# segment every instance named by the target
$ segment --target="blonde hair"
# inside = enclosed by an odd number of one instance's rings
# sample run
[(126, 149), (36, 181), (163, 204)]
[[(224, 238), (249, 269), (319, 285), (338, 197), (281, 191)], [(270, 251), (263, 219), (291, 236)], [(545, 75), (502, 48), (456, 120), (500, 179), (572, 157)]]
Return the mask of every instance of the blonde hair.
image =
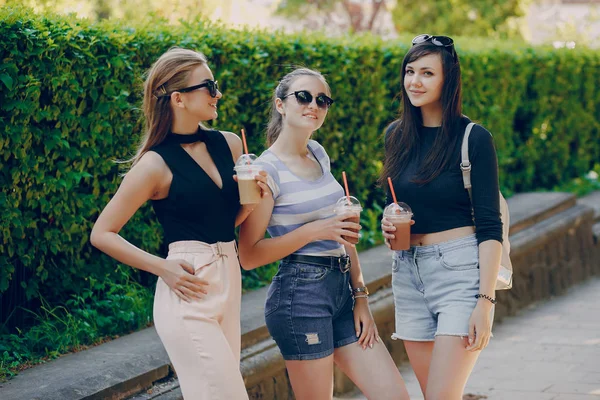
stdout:
[(198, 66), (207, 64), (207, 59), (202, 53), (184, 48), (173, 47), (163, 54), (159, 58), (151, 67), (147, 73), (147, 77), (144, 83), (143, 109), (145, 120), (145, 131), (142, 137), (136, 153), (129, 161), (134, 166), (148, 150), (164, 141), (170, 130), (173, 119), (173, 112), (170, 106), (170, 94), (185, 87), (190, 73)]
[(272, 101), (271, 114), (268, 124), (266, 134), (266, 142), (269, 147), (276, 141), (281, 132), (283, 125), (283, 116), (278, 111), (276, 107), (276, 100), (277, 98), (281, 99), (288, 94), (291, 86), (296, 79), (302, 76), (311, 76), (322, 80), (328, 92), (327, 94), (330, 95), (330, 87), (322, 74), (318, 71), (307, 68), (296, 68), (291, 72), (284, 76), (280, 81), (274, 92)]

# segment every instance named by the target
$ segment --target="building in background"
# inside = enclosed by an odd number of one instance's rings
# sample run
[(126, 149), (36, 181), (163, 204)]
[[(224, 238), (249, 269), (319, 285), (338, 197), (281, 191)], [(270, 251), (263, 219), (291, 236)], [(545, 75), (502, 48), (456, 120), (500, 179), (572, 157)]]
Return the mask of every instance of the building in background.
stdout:
[(543, 0), (537, 1), (530, 5), (526, 18), (526, 26), (525, 39), (534, 44), (552, 43), (557, 47), (573, 47), (579, 44), (595, 47), (600, 47), (600, 0)]

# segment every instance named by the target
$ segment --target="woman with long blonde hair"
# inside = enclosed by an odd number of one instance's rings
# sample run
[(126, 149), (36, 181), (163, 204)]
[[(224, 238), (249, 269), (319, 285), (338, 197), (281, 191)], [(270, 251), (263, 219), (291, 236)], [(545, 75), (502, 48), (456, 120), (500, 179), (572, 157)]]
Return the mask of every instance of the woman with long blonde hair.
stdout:
[[(154, 320), (156, 329), (176, 370), (184, 398), (189, 399), (224, 400), (248, 398), (240, 370), (240, 323), (241, 277), (236, 248), (234, 230), (250, 213), (254, 206), (240, 206), (238, 187), (232, 175), (235, 160), (243, 153), (240, 139), (232, 133), (209, 129), (202, 123), (217, 118), (217, 105), (222, 96), (204, 55), (192, 50), (173, 48), (162, 55), (151, 68), (145, 81), (143, 107), (146, 120), (146, 131), (138, 151), (117, 192), (99, 216), (91, 233), (91, 244), (120, 262), (158, 275), (154, 305)], [(164, 238), (170, 250), (166, 259), (152, 255), (134, 246), (119, 235), (120, 230), (141, 206), (150, 199), (158, 219), (164, 229)], [(267, 192), (265, 174), (255, 176), (264, 196)]]

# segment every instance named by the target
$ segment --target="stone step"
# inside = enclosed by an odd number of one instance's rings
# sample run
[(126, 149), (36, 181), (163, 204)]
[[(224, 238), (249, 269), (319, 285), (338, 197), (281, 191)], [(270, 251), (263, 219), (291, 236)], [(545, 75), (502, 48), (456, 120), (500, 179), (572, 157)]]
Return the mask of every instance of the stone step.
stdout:
[(600, 244), (600, 222), (596, 222), (592, 227), (592, 234), (593, 232), (594, 241), (596, 245)]
[(77, 353), (72, 353), (22, 372), (12, 379), (0, 385), (0, 400), (28, 400), (121, 399), (139, 392), (156, 382), (169, 376), (169, 359), (153, 327), (143, 330)]
[(569, 208), (574, 206), (577, 200), (575, 195), (569, 193), (555, 192), (533, 192), (517, 194), (507, 199), (510, 213), (510, 235), (515, 234), (545, 219), (547, 219)]
[(594, 221), (600, 222), (600, 191), (595, 191), (591, 193), (578, 199), (578, 203), (583, 204), (593, 209), (595, 213), (594, 217)]
[(182, 400), (183, 396), (177, 378), (173, 376), (165, 380), (155, 383), (152, 387), (140, 393), (128, 398), (127, 400)]

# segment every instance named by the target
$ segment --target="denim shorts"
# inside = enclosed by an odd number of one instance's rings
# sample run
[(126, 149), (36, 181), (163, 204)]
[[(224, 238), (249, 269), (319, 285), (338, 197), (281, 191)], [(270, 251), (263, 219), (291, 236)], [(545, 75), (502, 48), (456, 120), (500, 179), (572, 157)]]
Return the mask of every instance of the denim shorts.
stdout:
[[(391, 338), (413, 341), (433, 341), (437, 335), (467, 337), (469, 332), (469, 320), (477, 302), (475, 295), (479, 293), (479, 257), (477, 240), (474, 234), (465, 237), (433, 245), (413, 246), (408, 250), (394, 252), (392, 267), (392, 286), (394, 295), (396, 331)], [(493, 306), (491, 316), (493, 321)]]
[(354, 300), (351, 294), (350, 273), (322, 266), (284, 261), (282, 260), (269, 288), (265, 305), (265, 316), (267, 328), (277, 344), (285, 360), (308, 360), (324, 358), (332, 354), (335, 348), (341, 347), (357, 341), (353, 313)]

